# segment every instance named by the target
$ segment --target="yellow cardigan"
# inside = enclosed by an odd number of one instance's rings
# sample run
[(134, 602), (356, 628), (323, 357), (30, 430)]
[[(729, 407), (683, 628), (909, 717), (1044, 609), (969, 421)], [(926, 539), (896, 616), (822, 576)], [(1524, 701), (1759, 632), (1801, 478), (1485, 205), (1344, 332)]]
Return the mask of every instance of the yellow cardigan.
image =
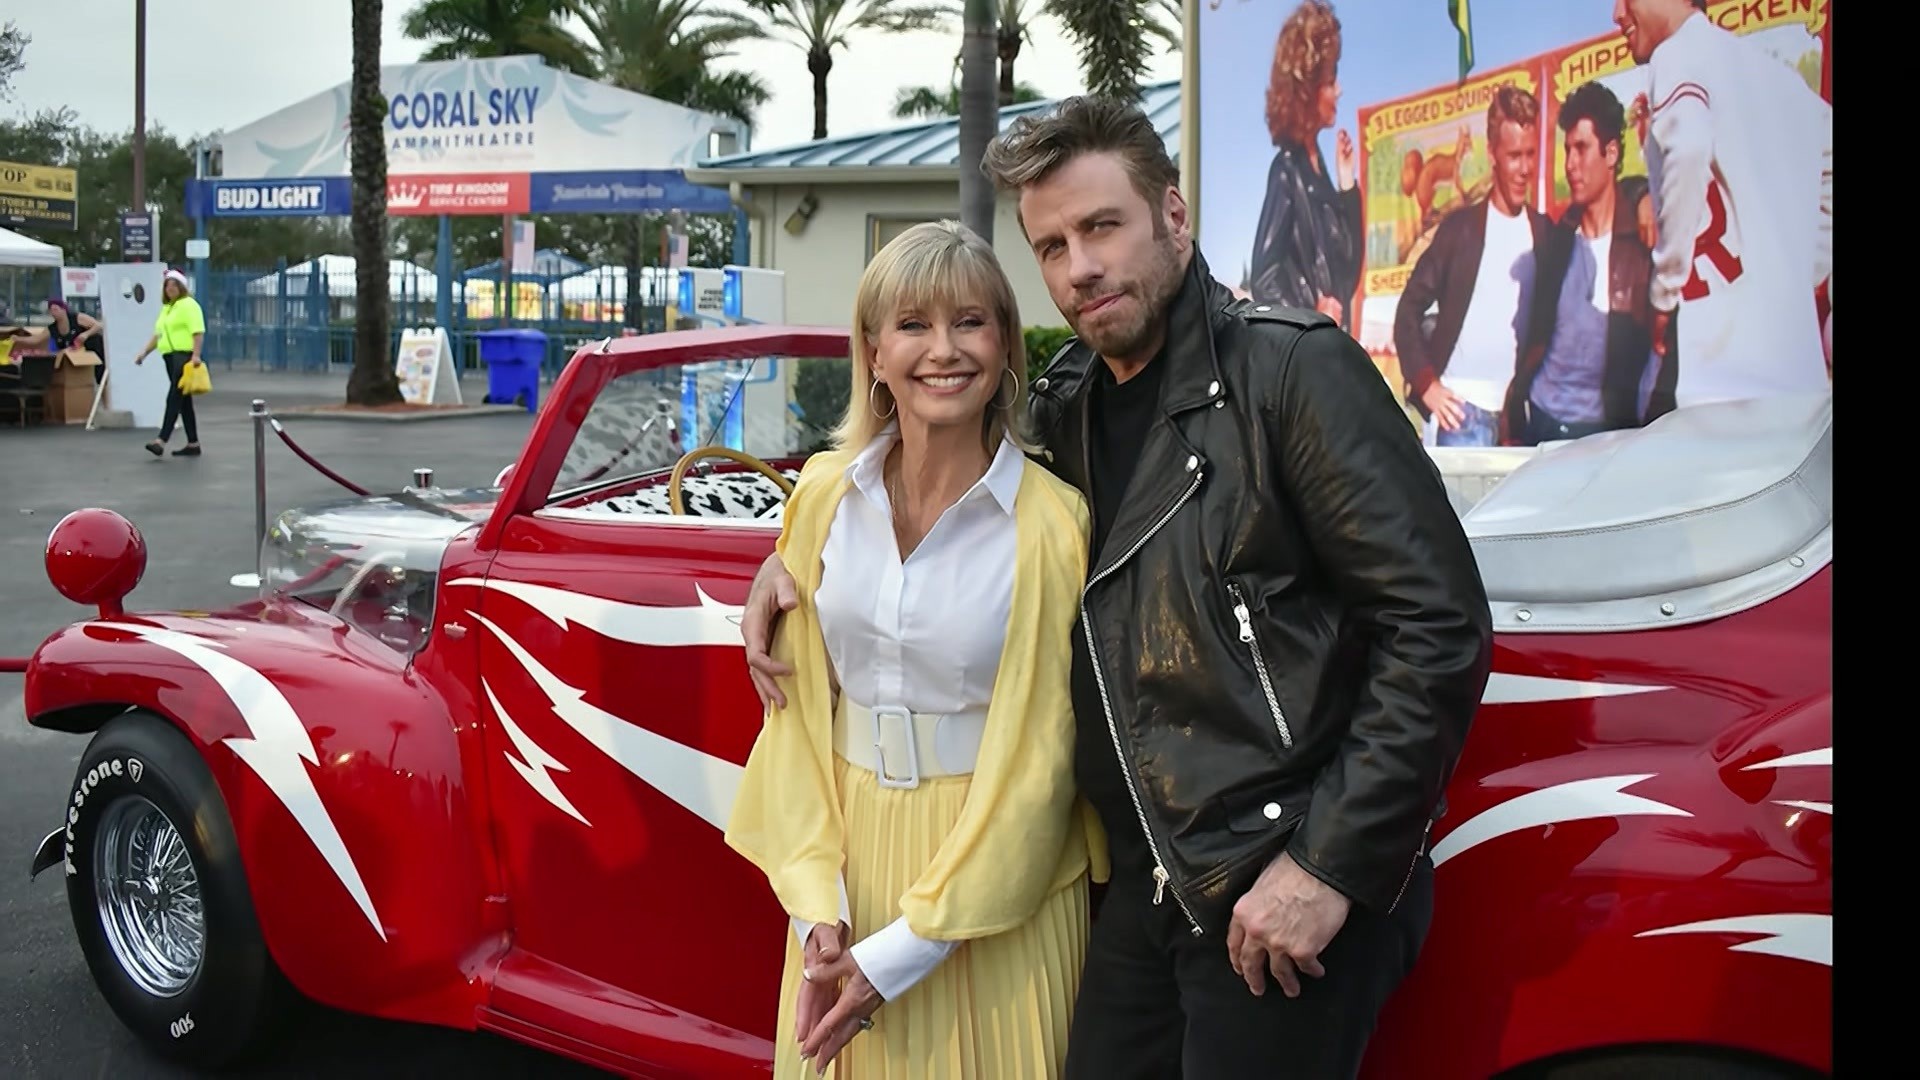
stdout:
[[(933, 940), (963, 940), (1004, 932), (1026, 923), (1043, 900), (1085, 872), (1104, 882), (1108, 872), (1105, 837), (1092, 810), (1076, 791), (1073, 773), (1074, 720), (1070, 694), (1071, 645), (1085, 573), (1090, 524), (1085, 502), (1077, 491), (1027, 459), (1015, 502), (1017, 554), (1008, 627), (975, 769), (962, 813), (925, 870), (899, 903), (913, 933)], [(835, 710), (828, 658), (814, 603), (822, 572), (822, 552), (857, 450), (818, 453), (807, 462), (786, 506), (778, 551), (795, 580), (799, 605), (783, 617), (770, 652), (793, 669), (785, 707), (770, 709), (748, 760), (725, 836), (727, 843), (762, 870), (788, 915), (816, 923), (838, 923), (844, 827), (831, 746)]]

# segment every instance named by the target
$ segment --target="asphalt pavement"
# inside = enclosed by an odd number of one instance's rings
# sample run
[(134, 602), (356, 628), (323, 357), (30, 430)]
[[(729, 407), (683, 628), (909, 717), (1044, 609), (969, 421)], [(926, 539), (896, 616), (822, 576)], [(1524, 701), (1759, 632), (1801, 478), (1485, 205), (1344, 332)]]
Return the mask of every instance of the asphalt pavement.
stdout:
[[(122, 513), (143, 532), (150, 552), (145, 577), (128, 599), (128, 610), (206, 609), (245, 598), (229, 579), (254, 570), (254, 467), (249, 402), (258, 396), (275, 409), (342, 402), (346, 376), (269, 373), (214, 368), (214, 391), (198, 405), (203, 457), (155, 459), (142, 448), (154, 431), (0, 426), (0, 657), (28, 656), (49, 633), (88, 614), (56, 593), (44, 573), (43, 552), (48, 533), (66, 512), (99, 505)], [(116, 1080), (197, 1075), (159, 1061), (119, 1024), (92, 983), (70, 924), (62, 877), (56, 872), (27, 880), (34, 845), (58, 823), (86, 737), (40, 732), (25, 725), (19, 675), (0, 674), (0, 1077), (17, 1080), (111, 1077)], [(583, 1077), (603, 1075), (494, 1036), (382, 1022), (315, 1008), (307, 1010), (281, 1054), (248, 1076), (299, 1077), (498, 1076)], [(532, 424), (528, 413), (404, 423), (367, 423), (286, 416), (287, 431), (311, 455), (370, 491), (405, 486), (415, 467), (432, 467), (442, 486), (484, 485), (516, 457)], [(268, 514), (348, 494), (302, 462), (268, 434)], [(486, 389), (481, 376), (463, 379), (464, 401), (479, 402)]]

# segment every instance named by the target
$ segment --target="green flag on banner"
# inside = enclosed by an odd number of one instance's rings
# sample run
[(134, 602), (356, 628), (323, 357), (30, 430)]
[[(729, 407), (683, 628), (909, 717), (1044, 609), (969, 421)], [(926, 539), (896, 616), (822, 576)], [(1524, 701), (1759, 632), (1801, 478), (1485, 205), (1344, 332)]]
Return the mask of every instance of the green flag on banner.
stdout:
[(1459, 36), (1459, 76), (1463, 80), (1472, 68), (1474, 61), (1469, 0), (1447, 0), (1450, 16)]

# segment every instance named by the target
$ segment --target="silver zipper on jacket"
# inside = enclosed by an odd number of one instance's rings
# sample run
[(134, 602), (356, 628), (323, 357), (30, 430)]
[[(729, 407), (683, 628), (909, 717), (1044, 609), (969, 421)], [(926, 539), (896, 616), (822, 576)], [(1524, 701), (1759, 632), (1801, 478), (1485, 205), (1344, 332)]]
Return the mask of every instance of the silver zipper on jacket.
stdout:
[[(1158, 907), (1170, 881), (1139, 795), (1137, 780), (1123, 750), (1098, 654), (1097, 645), (1085, 599), (1093, 586), (1116, 570), (1141, 549), (1179, 510), (1200, 486), (1204, 470), (1196, 471), (1189, 487), (1163, 516), (1113, 564), (1088, 581), (1082, 593), (1080, 608), (1083, 629), (1087, 642), (1090, 660), (1110, 735), (1129, 793), (1155, 864), (1153, 874), (1155, 889), (1152, 903)], [(1203, 931), (1178, 889), (1173, 888), (1173, 896), (1187, 918), (1194, 936), (1201, 936)]]
[(1277, 698), (1252, 625), (1250, 610), (1238, 585), (1229, 583), (1228, 588), (1234, 602), (1234, 613), (1238, 621), (1240, 640), (1247, 645), (1273, 720), (1285, 748), (1291, 749), (1293, 744), (1290, 729)]
[(1414, 856), (1410, 861), (1408, 869), (1398, 892), (1388, 909), (1388, 914), (1392, 914), (1403, 897), (1416, 867), (1419, 859), (1425, 853), (1433, 822), (1429, 821), (1423, 830), (1422, 840)]

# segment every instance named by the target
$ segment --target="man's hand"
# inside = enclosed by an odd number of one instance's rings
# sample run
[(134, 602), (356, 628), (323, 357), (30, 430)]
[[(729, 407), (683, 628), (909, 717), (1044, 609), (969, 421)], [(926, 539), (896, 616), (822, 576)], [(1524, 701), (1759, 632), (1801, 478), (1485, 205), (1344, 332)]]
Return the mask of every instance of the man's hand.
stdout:
[(1441, 430), (1452, 432), (1459, 429), (1464, 422), (1465, 414), (1458, 397), (1441, 382), (1435, 381), (1422, 396), (1422, 401), (1438, 422)]
[(1318, 958), (1344, 924), (1350, 909), (1350, 899), (1303, 869), (1284, 852), (1265, 869), (1245, 896), (1235, 904), (1226, 946), (1231, 964), (1256, 996), (1264, 996), (1266, 975), (1269, 970), (1289, 998), (1300, 996), (1299, 973), (1317, 978), (1326, 974)]
[(830, 988), (845, 984), (832, 1007), (802, 1042), (801, 1059), (814, 1061), (817, 1074), (822, 1075), (838, 1053), (862, 1030), (862, 1021), (871, 1016), (883, 1002), (848, 950), (832, 963), (808, 966), (805, 970), (806, 981)]
[(794, 674), (791, 667), (774, 661), (769, 652), (772, 635), (781, 615), (797, 606), (796, 584), (776, 553), (769, 556), (755, 577), (744, 605), (741, 626), (750, 676), (764, 707), (785, 707), (787, 701), (774, 680)]
[(1357, 174), (1355, 147), (1350, 133), (1344, 128), (1338, 131), (1336, 141), (1336, 177), (1339, 190), (1346, 191), (1354, 186)]
[[(837, 999), (834, 986), (826, 981), (803, 980), (797, 1000), (795, 1042), (804, 1045), (808, 1036), (831, 1009)], [(816, 924), (803, 950), (803, 972), (838, 962), (843, 955), (849, 930), (844, 922), (834, 926)]]
[(1636, 205), (1637, 226), (1640, 238), (1650, 252), (1658, 248), (1658, 228), (1653, 199), (1650, 193), (1641, 196)]
[(1668, 353), (1668, 338), (1671, 326), (1672, 312), (1656, 310), (1653, 316), (1652, 333), (1654, 353), (1664, 359)]

